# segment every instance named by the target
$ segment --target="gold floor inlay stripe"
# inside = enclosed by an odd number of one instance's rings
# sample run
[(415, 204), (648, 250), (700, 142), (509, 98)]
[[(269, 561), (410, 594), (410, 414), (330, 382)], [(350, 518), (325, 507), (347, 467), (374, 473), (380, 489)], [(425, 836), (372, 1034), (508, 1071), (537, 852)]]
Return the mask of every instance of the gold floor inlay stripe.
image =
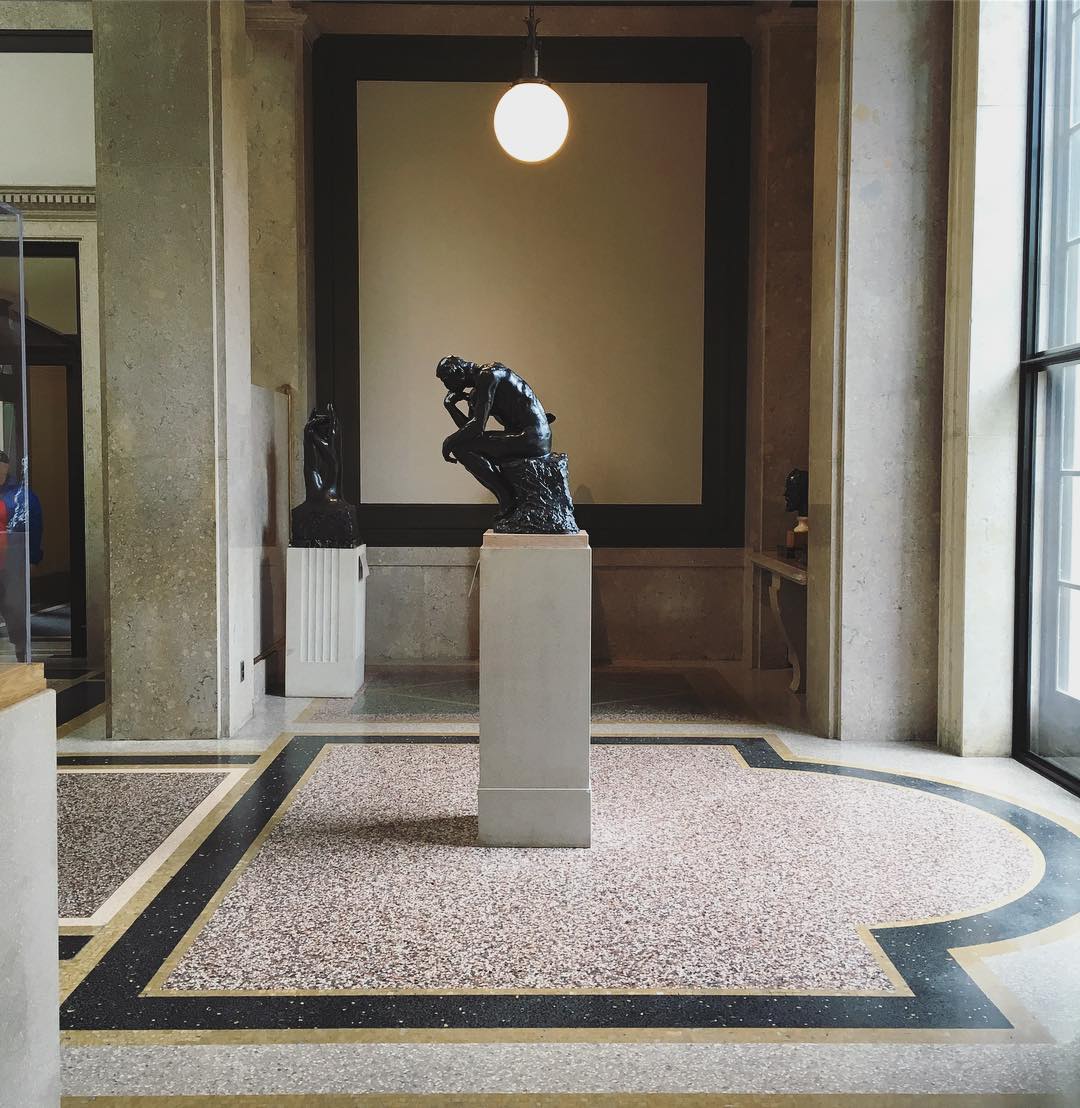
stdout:
[(1063, 1097), (1050, 1094), (753, 1094), (704, 1093), (615, 1093), (548, 1094), (506, 1093), (426, 1094), (328, 1094), (130, 1097), (62, 1097), (61, 1108), (269, 1108), (475, 1108), (1025, 1108), (1037, 1105), (1041, 1108), (1057, 1108), (1070, 1103)]
[(61, 1031), (61, 1042), (66, 1046), (134, 1046), (356, 1044), (490, 1044), (495, 1043), (680, 1044), (783, 1043), (911, 1045), (969, 1045), (1043, 1042), (1049, 1041), (1022, 1028), (1006, 1029), (814, 1028), (765, 1027), (755, 1028), (429, 1028), (382, 1028), (137, 1030)]

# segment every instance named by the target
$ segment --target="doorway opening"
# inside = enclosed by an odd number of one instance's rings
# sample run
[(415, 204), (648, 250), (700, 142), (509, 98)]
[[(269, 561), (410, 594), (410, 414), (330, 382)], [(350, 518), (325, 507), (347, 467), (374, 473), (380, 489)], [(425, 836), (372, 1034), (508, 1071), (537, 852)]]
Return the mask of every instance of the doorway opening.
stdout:
[[(104, 672), (91, 659), (101, 659), (101, 644), (88, 642), (86, 513), (84, 487), (84, 446), (79, 253), (78, 242), (31, 241), (24, 244), (24, 274), (29, 482), (27, 525), (30, 554), (30, 620), (27, 632), (0, 622), (0, 658), (15, 657), (25, 636), (27, 658), (44, 663), (46, 678), (57, 693), (57, 719), (60, 726), (105, 702)], [(14, 398), (0, 397), (0, 420), (14, 420)], [(14, 259), (1, 259), (0, 283), (15, 277)], [(13, 474), (19, 465), (18, 457), (8, 460)]]

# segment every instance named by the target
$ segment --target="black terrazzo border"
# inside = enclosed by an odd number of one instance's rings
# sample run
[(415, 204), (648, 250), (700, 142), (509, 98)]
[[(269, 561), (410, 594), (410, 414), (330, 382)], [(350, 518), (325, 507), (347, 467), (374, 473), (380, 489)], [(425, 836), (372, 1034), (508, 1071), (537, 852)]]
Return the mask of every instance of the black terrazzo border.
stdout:
[(949, 948), (994, 942), (1038, 931), (1080, 912), (1080, 838), (1052, 820), (1005, 801), (947, 784), (870, 769), (786, 760), (761, 738), (593, 738), (596, 744), (733, 746), (751, 767), (847, 776), (909, 787), (966, 804), (1000, 818), (1029, 836), (1043, 853), (1047, 869), (1038, 884), (1020, 899), (991, 911), (942, 923), (874, 929), (874, 936), (915, 995), (911, 997), (782, 995), (725, 995), (529, 994), (284, 996), (266, 995), (143, 997), (139, 995), (325, 744), (425, 742), (476, 743), (476, 736), (375, 736), (295, 735), (266, 767), (192, 856), (105, 955), (60, 1008), (63, 1030), (115, 1030), (443, 1028), (760, 1028), (886, 1030), (1007, 1029), (1012, 1025), (948, 952)]
[(84, 935), (74, 935), (60, 934), (59, 939), (59, 960), (66, 960), (74, 958), (90, 940), (93, 936), (88, 934)]
[(102, 766), (132, 767), (161, 765), (168, 766), (201, 766), (212, 767), (220, 765), (239, 765), (252, 764), (258, 760), (260, 754), (228, 754), (224, 755), (200, 754), (189, 754), (73, 755), (61, 755), (57, 756), (57, 767)]

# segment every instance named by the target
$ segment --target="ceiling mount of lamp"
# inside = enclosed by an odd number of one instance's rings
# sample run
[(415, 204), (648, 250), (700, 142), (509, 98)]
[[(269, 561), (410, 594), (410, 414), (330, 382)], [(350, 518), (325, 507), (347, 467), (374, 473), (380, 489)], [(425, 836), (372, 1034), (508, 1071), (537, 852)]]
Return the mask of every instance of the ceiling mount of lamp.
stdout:
[(539, 43), (534, 5), (530, 4), (526, 23), (528, 28), (524, 57), (523, 76), (506, 91), (495, 108), (494, 129), (499, 145), (512, 157), (521, 162), (534, 164), (545, 161), (561, 150), (569, 129), (568, 113), (562, 98), (539, 74)]

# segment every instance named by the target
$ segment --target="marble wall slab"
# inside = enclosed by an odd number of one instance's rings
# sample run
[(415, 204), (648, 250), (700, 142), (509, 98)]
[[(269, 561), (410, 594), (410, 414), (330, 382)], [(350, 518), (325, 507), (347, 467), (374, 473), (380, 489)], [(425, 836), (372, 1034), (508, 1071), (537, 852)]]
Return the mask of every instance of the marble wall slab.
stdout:
[[(596, 661), (732, 660), (742, 656), (742, 586), (746, 569), (743, 549), (618, 548), (593, 550), (593, 656)], [(370, 577), (368, 591), (367, 653), (369, 663), (401, 661), (462, 661), (479, 657), (479, 590), (475, 577), (479, 548), (369, 548)]]
[(91, 0), (5, 0), (0, 13), (0, 30), (30, 31), (53, 30), (90, 30), (92, 26)]

